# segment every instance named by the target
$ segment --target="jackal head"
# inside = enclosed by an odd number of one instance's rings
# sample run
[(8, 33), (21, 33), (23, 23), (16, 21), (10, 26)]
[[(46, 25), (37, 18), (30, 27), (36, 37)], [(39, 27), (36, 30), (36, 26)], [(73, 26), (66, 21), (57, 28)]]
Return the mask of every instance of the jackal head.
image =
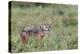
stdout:
[(51, 23), (53, 22), (46, 22), (48, 23), (43, 23), (42, 27), (44, 31), (50, 31), (51, 27)]

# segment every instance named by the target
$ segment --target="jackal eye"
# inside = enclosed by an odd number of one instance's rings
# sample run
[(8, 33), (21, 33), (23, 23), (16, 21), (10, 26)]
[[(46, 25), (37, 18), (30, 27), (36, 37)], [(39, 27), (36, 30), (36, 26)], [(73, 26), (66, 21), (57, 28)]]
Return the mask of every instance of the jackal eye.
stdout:
[(44, 27), (47, 28), (49, 27)]
[(48, 27), (51, 28), (51, 26)]

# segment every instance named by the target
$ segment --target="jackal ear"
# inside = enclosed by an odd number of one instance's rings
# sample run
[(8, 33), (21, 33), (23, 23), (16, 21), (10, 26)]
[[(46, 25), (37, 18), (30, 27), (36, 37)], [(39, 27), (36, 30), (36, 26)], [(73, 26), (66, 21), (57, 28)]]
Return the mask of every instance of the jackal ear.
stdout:
[(52, 21), (49, 21), (48, 24), (51, 25), (52, 23)]

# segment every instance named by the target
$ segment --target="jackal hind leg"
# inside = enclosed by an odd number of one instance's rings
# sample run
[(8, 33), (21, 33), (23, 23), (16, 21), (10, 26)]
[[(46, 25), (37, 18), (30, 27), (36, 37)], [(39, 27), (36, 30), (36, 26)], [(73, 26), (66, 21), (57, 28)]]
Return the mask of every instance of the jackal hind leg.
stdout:
[(28, 43), (29, 36), (28, 35), (26, 32), (22, 32), (21, 35), (21, 41), (24, 45), (24, 43)]

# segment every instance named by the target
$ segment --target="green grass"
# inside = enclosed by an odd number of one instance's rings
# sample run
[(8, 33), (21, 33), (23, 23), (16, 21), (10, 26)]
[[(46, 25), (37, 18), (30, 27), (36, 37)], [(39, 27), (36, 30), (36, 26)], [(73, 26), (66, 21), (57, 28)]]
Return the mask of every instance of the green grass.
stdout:
[[(11, 51), (14, 52), (26, 52), (41, 51), (45, 51), (60, 50), (64, 50), (73, 49), (77, 49), (78, 47), (78, 28), (77, 23), (78, 25), (77, 18), (77, 14), (78, 16), (77, 11), (77, 6), (75, 5), (63, 5), (53, 4), (49, 6), (46, 5), (44, 8), (40, 5), (39, 6), (35, 6), (27, 7), (27, 6), (24, 8), (20, 7), (16, 7), (12, 6), (11, 14), (12, 12), (11, 19), (11, 41), (12, 47)], [(32, 38), (31, 36), (28, 42), (28, 44), (21, 44), (20, 39), (20, 33), (22, 29), (25, 25), (28, 26), (30, 24), (34, 25), (38, 25), (42, 23), (44, 20), (48, 22), (48, 21), (52, 21), (51, 30), (48, 34), (45, 35), (42, 41), (37, 40), (36, 37), (32, 36)]]

